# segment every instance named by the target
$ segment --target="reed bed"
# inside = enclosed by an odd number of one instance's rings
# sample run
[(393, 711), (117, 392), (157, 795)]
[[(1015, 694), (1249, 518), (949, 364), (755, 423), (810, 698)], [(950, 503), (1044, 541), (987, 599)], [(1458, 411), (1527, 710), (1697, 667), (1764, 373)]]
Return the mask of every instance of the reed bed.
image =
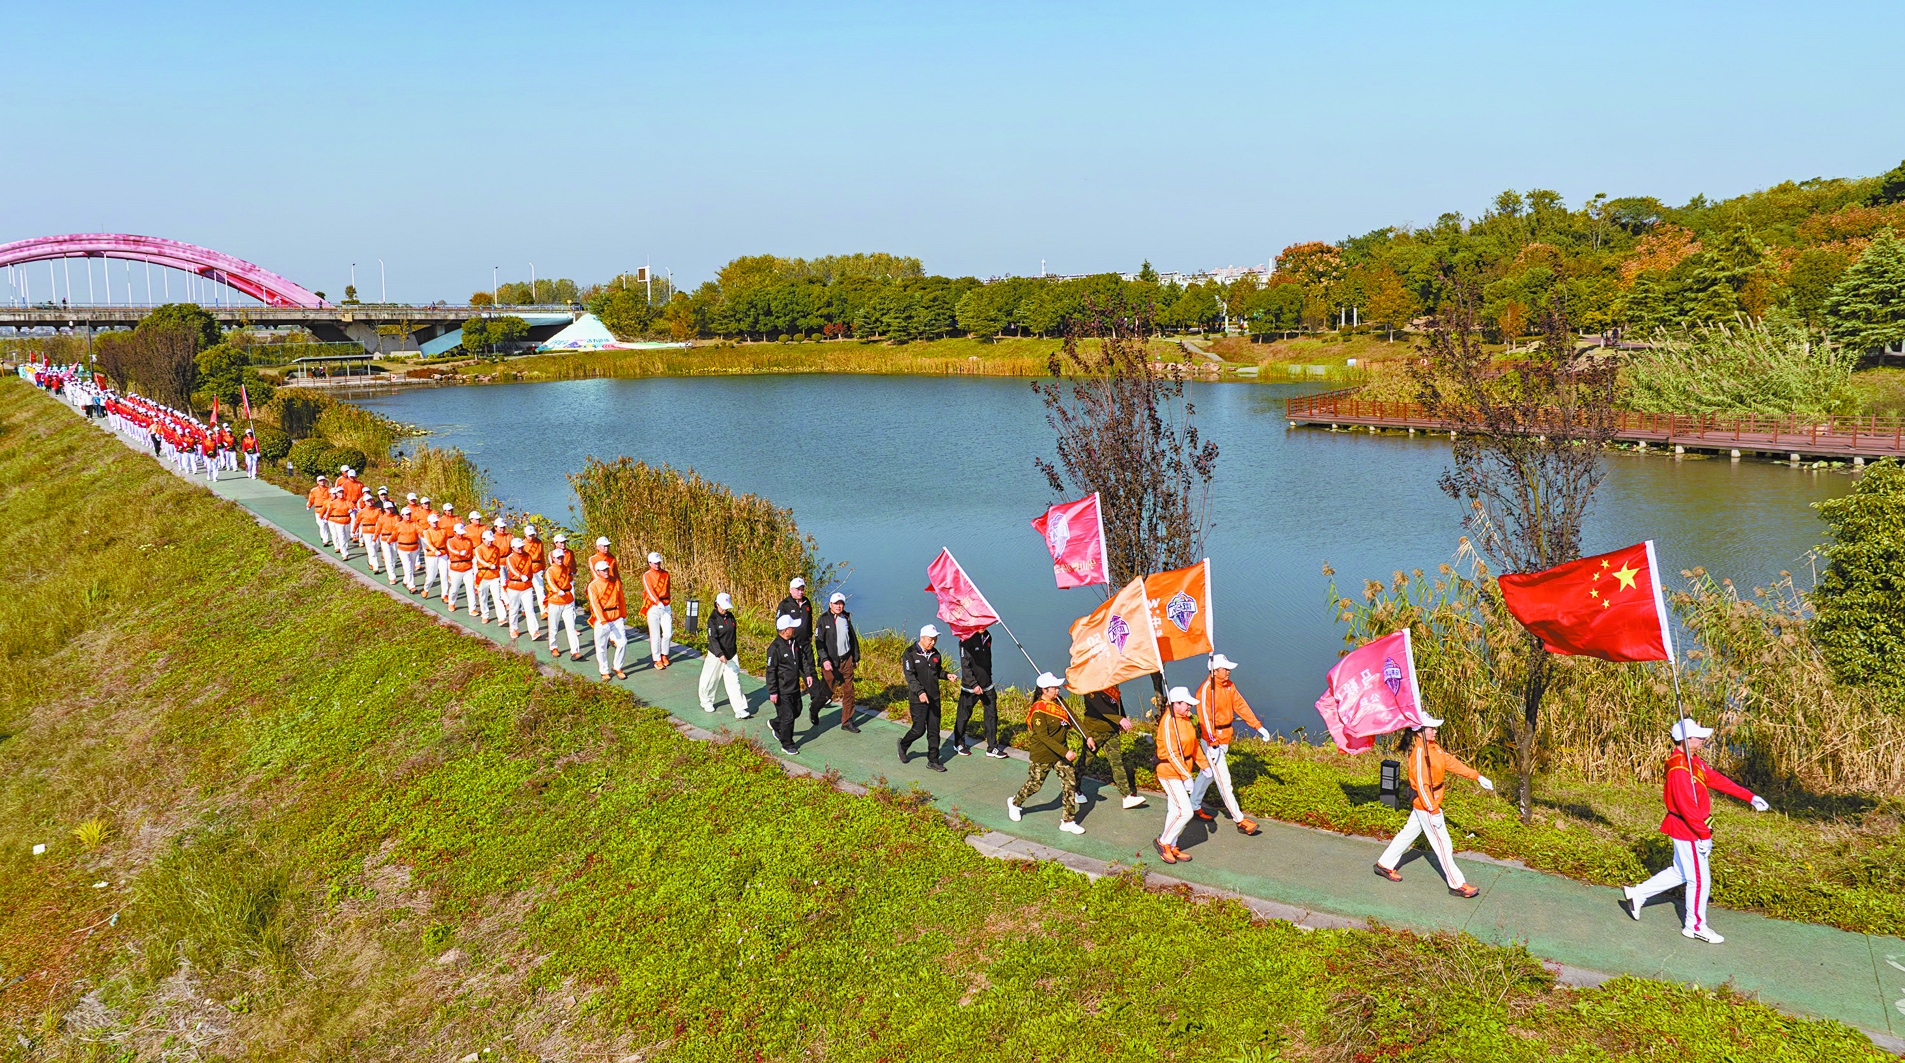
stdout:
[[(1556, 657), (1556, 676), (1543, 701), (1535, 740), (1540, 771), (1562, 769), (1594, 781), (1656, 778), (1667, 745), (1666, 730), (1681, 710), (1720, 729), (1711, 750), (1716, 766), (1767, 792), (1905, 794), (1905, 698), (1888, 688), (1839, 684), (1809, 636), (1805, 597), (1788, 573), (1776, 584), (1746, 594), (1696, 568), (1683, 571), (1669, 601), (1681, 624), (1679, 709), (1673, 674), (1664, 663), (1613, 664), (1582, 657)], [(1332, 581), (1331, 600), (1350, 646), (1410, 626), (1426, 704), (1447, 721), (1444, 731), (1453, 747), (1472, 751), (1492, 769), (1513, 766), (1524, 668), (1522, 630), (1506, 612), (1492, 575), (1465, 538), (1454, 562), (1432, 574), (1396, 571), (1388, 581), (1367, 580), (1358, 598), (1339, 593)]]
[(587, 538), (607, 536), (624, 562), (624, 576), (631, 579), (641, 566), (631, 562), (655, 551), (665, 557), (677, 599), (730, 592), (738, 612), (757, 618), (771, 616), (793, 576), (804, 576), (814, 597), (835, 578), (834, 566), (823, 564), (813, 538), (800, 535), (791, 510), (754, 495), (737, 493), (692, 471), (645, 464), (623, 456), (610, 463), (590, 456), (582, 472), (570, 476)]

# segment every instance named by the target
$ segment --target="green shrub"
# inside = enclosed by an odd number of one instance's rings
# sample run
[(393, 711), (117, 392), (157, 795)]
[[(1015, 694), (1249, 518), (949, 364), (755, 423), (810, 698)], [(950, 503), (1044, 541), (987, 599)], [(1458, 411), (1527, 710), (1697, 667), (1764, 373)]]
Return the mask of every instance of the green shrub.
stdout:
[[(350, 449), (381, 464), (388, 459), (391, 445), (399, 438), (412, 433), (389, 419), (373, 412), (342, 402), (334, 402), (325, 408), (316, 423), (316, 431), (337, 447)], [(351, 462), (353, 468), (362, 468), (361, 462)]]
[(790, 342), (791, 336), (785, 332), (778, 335), (778, 342), (784, 344)]
[(361, 473), (366, 467), (366, 456), (363, 451), (350, 447), (335, 447), (329, 453), (328, 458), (330, 467), (329, 472), (334, 474), (340, 466), (347, 466)]
[(274, 465), (285, 460), (293, 445), (290, 437), (280, 430), (266, 425), (260, 425), (255, 428), (255, 433), (259, 446), (259, 453), (262, 462)]
[(1837, 675), (1848, 682), (1864, 683), (1905, 677), (1905, 662), (1897, 651), (1905, 641), (1905, 468), (1888, 458), (1869, 469), (1846, 496), (1813, 504), (1831, 529), (1831, 538), (1821, 549), (1830, 562), (1810, 597), (1816, 612), (1813, 635)]
[(298, 471), (308, 476), (331, 475), (336, 471), (337, 462), (331, 460), (333, 449), (328, 442), (316, 437), (301, 440), (291, 445), (287, 453), (290, 461)]

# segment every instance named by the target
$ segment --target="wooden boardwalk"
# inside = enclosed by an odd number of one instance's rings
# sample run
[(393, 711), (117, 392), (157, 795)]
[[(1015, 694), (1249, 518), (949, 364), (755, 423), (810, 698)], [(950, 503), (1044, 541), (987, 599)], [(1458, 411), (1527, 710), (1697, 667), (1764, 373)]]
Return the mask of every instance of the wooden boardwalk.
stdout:
[[(1863, 417), (1781, 418), (1623, 412), (1613, 437), (1621, 441), (1698, 451), (1759, 454), (1788, 460), (1905, 457), (1905, 420), (1868, 415)], [(1293, 426), (1358, 427), (1450, 432), (1449, 424), (1428, 416), (1419, 404), (1358, 398), (1360, 387), (1351, 387), (1286, 399), (1287, 418)]]

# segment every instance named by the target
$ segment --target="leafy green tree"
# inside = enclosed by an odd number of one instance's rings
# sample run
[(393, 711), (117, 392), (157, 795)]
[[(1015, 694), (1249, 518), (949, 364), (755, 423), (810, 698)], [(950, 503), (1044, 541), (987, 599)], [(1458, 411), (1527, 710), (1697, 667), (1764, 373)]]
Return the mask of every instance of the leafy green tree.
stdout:
[(1158, 280), (1158, 274), (1148, 259), (1144, 260), (1138, 273), (1138, 280), (1151, 284), (1156, 284)]
[(927, 291), (914, 300), (908, 311), (909, 321), (913, 335), (919, 337), (940, 337), (953, 331), (957, 326), (956, 315), (945, 291)]
[(506, 347), (523, 341), (529, 332), (529, 325), (525, 319), (512, 315), (504, 315), (490, 319), (489, 338), (491, 346)]
[(996, 338), (1006, 327), (1009, 316), (1009, 307), (1006, 301), (1011, 292), (1003, 285), (990, 285), (970, 290), (955, 307), (958, 325), (975, 338), (990, 340)]
[(238, 409), (243, 386), (243, 395), (249, 398), (255, 410), (270, 401), (275, 389), (263, 380), (256, 369), (252, 367), (249, 353), (242, 348), (221, 344), (198, 353), (196, 357), (198, 375), (196, 397), (201, 405), (209, 406), (215, 397), (226, 411)]
[(1418, 300), (1395, 271), (1384, 268), (1374, 276), (1365, 294), (1367, 318), (1386, 327), (1389, 341), (1393, 342), (1395, 332), (1399, 327), (1406, 328), (1409, 321), (1415, 317), (1420, 308)]
[(358, 302), (357, 290), (354, 285), (347, 284), (344, 295), (344, 303), (354, 303)]
[(1905, 246), (1888, 227), (1880, 231), (1861, 257), (1845, 272), (1826, 301), (1828, 319), (1835, 338), (1853, 350), (1862, 353), (1881, 347), (1905, 342)]
[(467, 320), (461, 330), (461, 346), (468, 352), (474, 353), (487, 350), (491, 342), (489, 335), (489, 320), (482, 317), (474, 317)]
[(202, 351), (223, 342), (223, 331), (212, 313), (196, 303), (172, 303), (156, 307), (141, 320), (136, 331), (149, 332), (160, 329), (182, 328), (194, 333), (196, 350)]
[(1876, 187), (1867, 200), (1868, 205), (1881, 206), (1905, 201), (1905, 160), (1899, 166), (1881, 176)]
[(1810, 327), (1819, 328), (1825, 324), (1827, 299), (1845, 271), (1846, 263), (1844, 256), (1829, 248), (1809, 248), (1796, 256), (1787, 277), (1787, 307)]
[(1905, 677), (1905, 655), (1898, 651), (1905, 642), (1905, 469), (1889, 458), (1871, 467), (1845, 496), (1813, 504), (1830, 529), (1831, 537), (1820, 549), (1830, 562), (1810, 597), (1816, 613), (1810, 629), (1827, 660), (1841, 678), (1853, 683), (1898, 682)]

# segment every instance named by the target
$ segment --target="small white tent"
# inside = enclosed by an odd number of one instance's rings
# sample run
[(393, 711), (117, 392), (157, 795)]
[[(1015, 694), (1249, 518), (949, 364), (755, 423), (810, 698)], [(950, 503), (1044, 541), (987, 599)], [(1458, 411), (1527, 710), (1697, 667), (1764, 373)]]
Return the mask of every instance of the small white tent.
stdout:
[(594, 314), (584, 313), (571, 324), (545, 342), (538, 346), (537, 351), (584, 351), (621, 349), (626, 346), (618, 340)]

